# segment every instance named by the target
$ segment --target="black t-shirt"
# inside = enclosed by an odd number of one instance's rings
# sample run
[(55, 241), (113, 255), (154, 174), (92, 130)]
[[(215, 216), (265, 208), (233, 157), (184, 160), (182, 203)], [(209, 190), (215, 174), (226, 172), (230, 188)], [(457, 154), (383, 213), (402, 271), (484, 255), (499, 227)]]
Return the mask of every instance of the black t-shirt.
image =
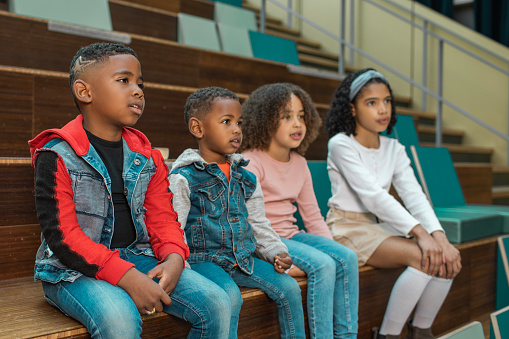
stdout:
[(99, 138), (88, 131), (86, 131), (89, 140), (103, 161), (107, 169), (111, 179), (111, 186), (114, 209), (114, 226), (113, 235), (110, 248), (125, 248), (135, 241), (136, 237), (136, 233), (126, 195), (124, 193), (124, 186), (122, 177), (123, 169), (123, 143), (122, 139), (116, 142), (109, 141)]

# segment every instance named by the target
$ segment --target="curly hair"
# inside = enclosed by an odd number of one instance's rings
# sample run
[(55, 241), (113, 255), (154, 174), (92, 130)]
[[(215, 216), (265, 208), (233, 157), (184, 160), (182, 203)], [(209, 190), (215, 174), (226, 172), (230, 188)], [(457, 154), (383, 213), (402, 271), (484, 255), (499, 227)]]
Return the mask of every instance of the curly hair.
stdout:
[(128, 54), (134, 56), (137, 60), (138, 58), (134, 50), (122, 44), (110, 43), (95, 43), (79, 49), (71, 61), (69, 75), (69, 83), (71, 88), (71, 92), (76, 106), (79, 109), (76, 97), (73, 90), (73, 84), (84, 72), (89, 66), (104, 62), (111, 56)]
[(293, 94), (301, 100), (304, 110), (304, 119), (307, 131), (303, 140), (299, 146), (293, 150), (302, 155), (304, 155), (309, 146), (317, 138), (322, 121), (308, 93), (298, 86), (290, 83), (275, 83), (262, 86), (255, 90), (242, 105), (242, 110), (243, 122), (242, 126), (243, 140), (239, 152), (252, 149), (267, 150), (270, 145), (272, 138), (276, 133), (280, 125), (280, 115), (283, 110), (291, 101), (291, 94)]
[[(392, 101), (394, 101), (394, 97), (390, 85), (386, 80), (379, 78), (374, 78), (369, 80), (351, 101), (349, 99), (351, 84), (357, 77), (366, 72), (375, 69), (367, 68), (352, 73), (347, 76), (338, 87), (335, 92), (330, 108), (328, 112), (325, 124), (330, 137), (332, 137), (338, 133), (343, 132), (347, 135), (355, 134), (356, 124), (355, 119), (352, 114), (352, 110), (351, 103), (355, 101), (367, 86), (373, 83), (382, 83), (386, 85), (389, 91)], [(387, 133), (390, 134), (396, 122), (396, 114), (395, 105), (392, 104), (391, 118), (387, 129)]]
[(184, 117), (186, 125), (188, 125), (191, 118), (198, 115), (203, 115), (209, 113), (212, 108), (213, 103), (217, 98), (224, 99), (231, 99), (236, 101), (240, 101), (236, 94), (231, 91), (230, 90), (218, 87), (207, 87), (195, 91), (187, 98), (184, 109)]

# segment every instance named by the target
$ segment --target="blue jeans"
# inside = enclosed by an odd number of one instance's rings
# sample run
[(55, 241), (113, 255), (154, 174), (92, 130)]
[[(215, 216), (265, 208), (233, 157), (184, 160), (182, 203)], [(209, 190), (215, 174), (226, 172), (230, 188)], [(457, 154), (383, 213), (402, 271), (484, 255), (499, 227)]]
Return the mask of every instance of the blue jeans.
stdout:
[(192, 264), (192, 269), (213, 281), (225, 290), (231, 300), (232, 310), (232, 316), (230, 322), (230, 334), (229, 338), (237, 338), (238, 316), (242, 303), (242, 298), (238, 286), (258, 288), (267, 294), (267, 296), (276, 302), (278, 311), (278, 316), (282, 338), (305, 338), (305, 328), (301, 294), (301, 290), (296, 280), (286, 274), (277, 273), (274, 269), (273, 265), (258, 258), (254, 258), (254, 267), (252, 275), (248, 275), (236, 267), (231, 270), (226, 271), (218, 265), (214, 263), (208, 262)]
[(306, 233), (298, 233), (290, 239), (281, 239), (287, 246), (295, 265), (305, 272), (308, 280), (307, 299), (307, 309), (310, 332), (311, 338), (356, 338), (358, 327), (358, 314), (359, 284), (357, 256), (354, 251), (330, 239), (317, 235)]
[[(93, 338), (140, 338), (142, 330), (142, 320), (134, 302), (124, 290), (105, 281), (85, 276), (81, 276), (72, 283), (63, 281), (56, 284), (43, 282), (43, 287), (47, 300), (67, 315), (72, 317), (85, 325)], [(185, 268), (174, 290), (170, 295), (173, 302), (171, 306), (164, 305), (163, 311), (192, 323), (192, 327), (187, 338), (227, 338), (231, 311), (231, 305), (225, 292), (214, 283), (189, 269)], [(138, 270), (145, 273), (157, 265), (157, 258), (143, 255), (136, 255), (125, 249), (120, 249), (122, 258), (135, 264)], [(168, 335), (171, 335), (171, 327), (168, 327)]]

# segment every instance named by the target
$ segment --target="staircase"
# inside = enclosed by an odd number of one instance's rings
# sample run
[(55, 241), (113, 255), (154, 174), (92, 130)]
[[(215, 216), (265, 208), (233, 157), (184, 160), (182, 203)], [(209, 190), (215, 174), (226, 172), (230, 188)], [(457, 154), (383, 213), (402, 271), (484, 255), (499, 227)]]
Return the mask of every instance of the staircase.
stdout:
[[(477, 166), (490, 166), (493, 172), (492, 204), (509, 205), (509, 166), (491, 166), (491, 158), (494, 151), (492, 148), (462, 145), (466, 133), (462, 130), (444, 127), (442, 131), (442, 146), (448, 148), (455, 163), (456, 168)], [(300, 62), (304, 66), (310, 67), (333, 72), (337, 72), (338, 66), (338, 56), (321, 50), (320, 44), (310, 40), (302, 38), (298, 30), (287, 28), (279, 19), (266, 15), (266, 33), (280, 37), (290, 39), (296, 42)], [(427, 146), (431, 147), (435, 145), (435, 126), (436, 114), (432, 112), (425, 112), (412, 109), (410, 99), (395, 96), (398, 114), (410, 115), (414, 118), (421, 146)], [(259, 8), (244, 2), (242, 7), (255, 11), (259, 20)], [(328, 109), (328, 105), (321, 105), (317, 102), (317, 107), (325, 113)], [(345, 66), (347, 72), (354, 71), (358, 68)]]

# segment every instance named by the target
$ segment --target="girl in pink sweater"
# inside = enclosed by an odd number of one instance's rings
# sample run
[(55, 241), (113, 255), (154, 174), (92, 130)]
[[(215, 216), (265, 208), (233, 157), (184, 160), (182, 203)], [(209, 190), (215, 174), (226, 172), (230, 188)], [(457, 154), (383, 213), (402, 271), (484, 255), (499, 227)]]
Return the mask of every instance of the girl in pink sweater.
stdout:
[[(254, 91), (242, 106), (243, 121), (242, 130), (244, 137), (242, 148), (245, 158), (251, 160), (247, 168), (258, 177), (264, 193), (266, 216), (287, 247), (295, 265), (288, 272), (291, 276), (308, 275), (307, 307), (311, 338), (357, 338), (358, 284), (358, 266), (356, 253), (333, 240), (329, 229), (321, 215), (313, 189), (311, 175), (303, 154), (318, 134), (321, 120), (308, 94), (298, 86), (287, 83), (278, 83), (263, 86)], [(294, 215), (298, 207), (307, 231), (299, 230)]]

